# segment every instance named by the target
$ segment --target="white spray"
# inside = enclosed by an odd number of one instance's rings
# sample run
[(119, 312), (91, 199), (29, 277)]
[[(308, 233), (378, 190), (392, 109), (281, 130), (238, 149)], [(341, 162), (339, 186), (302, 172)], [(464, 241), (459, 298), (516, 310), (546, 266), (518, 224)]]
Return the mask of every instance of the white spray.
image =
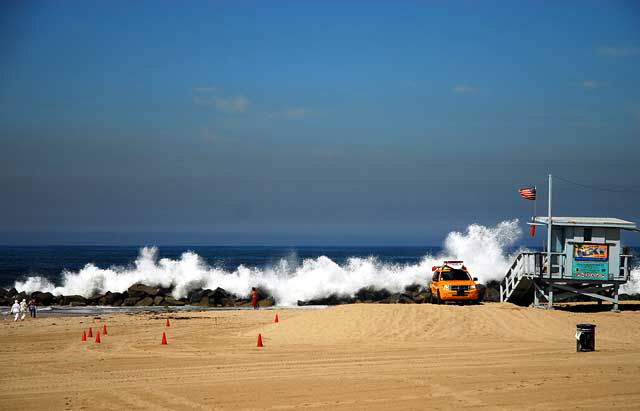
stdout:
[(133, 267), (114, 267), (103, 269), (89, 263), (78, 272), (64, 272), (59, 288), (43, 277), (32, 277), (15, 283), (15, 289), (29, 293), (38, 290), (67, 295), (77, 294), (87, 297), (108, 291), (122, 292), (136, 282), (154, 286), (173, 287), (173, 296), (177, 298), (185, 297), (192, 289), (220, 287), (237, 295), (247, 295), (252, 286), (259, 286), (269, 291), (280, 305), (296, 305), (298, 300), (307, 300), (325, 297), (332, 294), (352, 295), (364, 287), (384, 288), (392, 292), (402, 291), (405, 286), (416, 283), (426, 285), (430, 280), (432, 265), (441, 264), (443, 260), (463, 260), (473, 276), (483, 282), (502, 279), (514, 257), (505, 251), (522, 236), (517, 219), (503, 222), (494, 227), (487, 227), (475, 224), (469, 226), (465, 232), (452, 232), (447, 236), (442, 253), (436, 256), (426, 255), (418, 264), (406, 265), (382, 263), (376, 257), (360, 258), (350, 257), (344, 265), (339, 265), (326, 256), (304, 260), (301, 265), (292, 267), (288, 259), (283, 259), (275, 268), (249, 268), (241, 265), (231, 272), (207, 265), (202, 258), (193, 252), (184, 252), (178, 260), (164, 258), (157, 260), (157, 248), (143, 248)]
[(620, 287), (620, 293), (629, 294), (629, 295), (634, 294), (640, 294), (640, 266), (636, 266), (632, 268), (630, 273), (630, 277), (629, 281)]

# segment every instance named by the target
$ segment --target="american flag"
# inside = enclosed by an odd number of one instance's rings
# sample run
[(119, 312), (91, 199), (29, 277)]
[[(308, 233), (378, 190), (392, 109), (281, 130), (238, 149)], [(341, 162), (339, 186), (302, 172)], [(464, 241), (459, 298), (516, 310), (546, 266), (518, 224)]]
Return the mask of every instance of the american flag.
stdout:
[(536, 198), (536, 191), (535, 187), (528, 187), (526, 188), (522, 188), (518, 190), (521, 197), (528, 200), (535, 200)]

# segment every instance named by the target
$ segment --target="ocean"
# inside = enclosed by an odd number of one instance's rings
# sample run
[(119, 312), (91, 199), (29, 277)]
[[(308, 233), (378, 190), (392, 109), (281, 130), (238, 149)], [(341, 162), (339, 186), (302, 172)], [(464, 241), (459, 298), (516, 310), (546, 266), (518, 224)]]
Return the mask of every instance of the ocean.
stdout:
[[(292, 266), (299, 266), (305, 260), (315, 260), (322, 256), (326, 256), (339, 265), (344, 265), (349, 258), (363, 258), (376, 257), (382, 264), (399, 265), (409, 265), (416, 264), (426, 255), (435, 255), (441, 251), (443, 247), (385, 247), (329, 246), (324, 247), (260, 246), (157, 246), (157, 259), (179, 260), (184, 253), (191, 252), (197, 254), (206, 265), (231, 272), (242, 266), (255, 270), (263, 271), (281, 265), (283, 260)], [(40, 276), (60, 286), (63, 281), (63, 272), (80, 272), (88, 263), (105, 270), (114, 267), (133, 267), (143, 247), (135, 246), (0, 246), (0, 287), (7, 288), (13, 287), (16, 281), (24, 281), (29, 277)]]
[[(212, 246), (162, 246), (158, 247), (104, 246), (53, 246), (34, 247), (0, 246), (0, 286), (26, 292), (47, 291), (54, 294), (92, 296), (108, 292), (124, 292), (134, 283), (170, 288), (175, 299), (186, 297), (191, 290), (220, 287), (236, 295), (247, 295), (252, 287), (261, 287), (270, 293), (281, 306), (295, 306), (299, 300), (306, 301), (326, 297), (332, 294), (353, 295), (363, 287), (384, 288), (391, 292), (402, 292), (407, 285), (429, 283), (433, 265), (441, 265), (444, 260), (463, 260), (472, 275), (482, 283), (502, 279), (520, 251), (533, 249), (517, 246), (523, 235), (519, 222), (513, 219), (490, 227), (472, 224), (463, 232), (450, 232), (440, 246), (374, 247), (340, 246), (313, 247), (293, 246), (262, 246), (250, 247)], [(640, 290), (640, 269), (635, 261), (631, 281), (623, 287), (623, 292), (636, 293)]]

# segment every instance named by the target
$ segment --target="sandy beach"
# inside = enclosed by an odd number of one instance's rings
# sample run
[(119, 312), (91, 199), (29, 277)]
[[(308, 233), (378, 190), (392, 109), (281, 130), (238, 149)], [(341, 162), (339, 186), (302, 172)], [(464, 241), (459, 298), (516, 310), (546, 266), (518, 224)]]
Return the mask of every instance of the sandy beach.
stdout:
[[(483, 409), (637, 409), (640, 402), (640, 311), (606, 312), (575, 312), (516, 307), (510, 304), (489, 303), (479, 306), (392, 305), (361, 304), (331, 307), (319, 310), (282, 310), (117, 314), (94, 317), (46, 317), (20, 322), (2, 321), (0, 329), (0, 408), (8, 410), (108, 410), (141, 409), (165, 410), (358, 409), (458, 409), (465, 406)], [(597, 324), (597, 352), (575, 353), (575, 324), (590, 323)], [(83, 329), (101, 330), (106, 323), (108, 333), (100, 343), (80, 341)], [(257, 349), (256, 341), (260, 332), (265, 346)], [(163, 330), (167, 336), (169, 345), (160, 345)], [(273, 323), (276, 312), (281, 322)], [(172, 325), (165, 327), (167, 317)]]

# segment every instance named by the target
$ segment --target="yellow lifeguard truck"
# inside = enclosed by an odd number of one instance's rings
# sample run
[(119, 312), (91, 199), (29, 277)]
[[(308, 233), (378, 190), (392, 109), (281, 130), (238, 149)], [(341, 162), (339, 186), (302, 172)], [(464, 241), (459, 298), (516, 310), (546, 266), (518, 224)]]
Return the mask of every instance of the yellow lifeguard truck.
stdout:
[(437, 304), (448, 301), (475, 303), (479, 302), (479, 295), (476, 283), (477, 279), (471, 276), (462, 261), (444, 261), (443, 266), (435, 266), (432, 268), (433, 274), (430, 285), (431, 295), (431, 302)]

